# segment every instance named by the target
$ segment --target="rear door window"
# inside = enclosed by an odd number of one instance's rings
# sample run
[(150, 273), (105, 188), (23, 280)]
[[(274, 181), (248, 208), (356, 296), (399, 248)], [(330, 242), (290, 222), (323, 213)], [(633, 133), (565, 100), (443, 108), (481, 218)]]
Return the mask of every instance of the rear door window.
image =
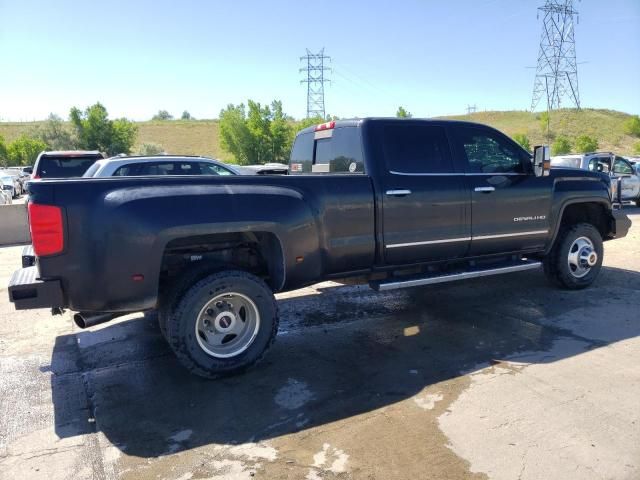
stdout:
[(75, 157), (63, 156), (53, 156), (43, 155), (38, 162), (36, 175), (41, 178), (64, 178), (81, 177), (97, 160), (102, 158), (102, 156), (79, 156)]
[(386, 166), (388, 171), (395, 173), (417, 174), (452, 173), (453, 169), (452, 161), (444, 128), (440, 126), (404, 123), (385, 125), (383, 131), (383, 147)]

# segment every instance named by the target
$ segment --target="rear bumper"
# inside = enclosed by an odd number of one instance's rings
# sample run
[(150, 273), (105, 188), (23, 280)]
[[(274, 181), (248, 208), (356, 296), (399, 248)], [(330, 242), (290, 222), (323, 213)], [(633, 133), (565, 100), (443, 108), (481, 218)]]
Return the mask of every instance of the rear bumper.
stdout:
[(631, 221), (625, 213), (620, 209), (615, 209), (611, 212), (613, 213), (615, 233), (614, 238), (622, 238), (626, 236), (631, 225)]
[(28, 245), (23, 248), (22, 253), (22, 267), (24, 268), (34, 266), (36, 257), (32, 245)]
[(59, 280), (42, 280), (38, 278), (38, 271), (36, 266), (29, 266), (15, 271), (10, 280), (8, 288), (9, 299), (15, 306), (17, 310), (44, 308), (64, 307), (64, 299), (61, 285)]

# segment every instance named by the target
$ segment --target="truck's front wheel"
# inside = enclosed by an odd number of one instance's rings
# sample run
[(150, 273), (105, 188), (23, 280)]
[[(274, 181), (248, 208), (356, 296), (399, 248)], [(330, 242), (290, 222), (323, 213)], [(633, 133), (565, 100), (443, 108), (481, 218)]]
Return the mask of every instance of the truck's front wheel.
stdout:
[(211, 378), (238, 373), (260, 360), (274, 340), (277, 332), (278, 322), (278, 311), (274, 296), (268, 286), (259, 278), (246, 272), (233, 270), (215, 273), (197, 282), (178, 299), (167, 320), (166, 331), (168, 341), (181, 363), (193, 373), (206, 378)]
[(592, 224), (582, 223), (561, 230), (555, 243), (549, 254), (544, 260), (543, 265), (546, 276), (554, 283), (562, 287), (570, 289), (580, 289), (591, 285), (600, 271), (603, 259), (603, 241), (599, 232)]

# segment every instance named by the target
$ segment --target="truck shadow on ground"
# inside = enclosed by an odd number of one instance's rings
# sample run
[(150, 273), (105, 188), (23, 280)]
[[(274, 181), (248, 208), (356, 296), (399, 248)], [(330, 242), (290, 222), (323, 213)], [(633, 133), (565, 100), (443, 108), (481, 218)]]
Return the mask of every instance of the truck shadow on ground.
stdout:
[(527, 362), (554, 362), (640, 334), (639, 306), (640, 272), (605, 267), (595, 287), (577, 292), (550, 289), (541, 274), (525, 273), (440, 286), (377, 294), (363, 287), (318, 288), (318, 294), (279, 299), (282, 319), (280, 336), (264, 362), (244, 375), (211, 382), (192, 376), (179, 365), (159, 333), (151, 315), (104, 325), (99, 329), (58, 337), (51, 357), (52, 383), (56, 433), (62, 438), (100, 430), (111, 443), (130, 455), (147, 458), (166, 455), (204, 445), (255, 442), (353, 417), (410, 398), (431, 385), (457, 377), (505, 359), (526, 358)]

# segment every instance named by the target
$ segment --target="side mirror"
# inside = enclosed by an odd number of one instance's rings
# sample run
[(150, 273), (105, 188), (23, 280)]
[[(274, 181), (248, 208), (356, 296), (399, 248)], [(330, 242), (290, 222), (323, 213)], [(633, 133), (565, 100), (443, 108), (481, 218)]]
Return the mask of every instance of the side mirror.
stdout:
[(535, 146), (533, 156), (533, 164), (534, 174), (538, 177), (543, 177), (549, 175), (551, 166), (550, 161), (550, 155), (549, 146), (545, 145), (540, 146)]

